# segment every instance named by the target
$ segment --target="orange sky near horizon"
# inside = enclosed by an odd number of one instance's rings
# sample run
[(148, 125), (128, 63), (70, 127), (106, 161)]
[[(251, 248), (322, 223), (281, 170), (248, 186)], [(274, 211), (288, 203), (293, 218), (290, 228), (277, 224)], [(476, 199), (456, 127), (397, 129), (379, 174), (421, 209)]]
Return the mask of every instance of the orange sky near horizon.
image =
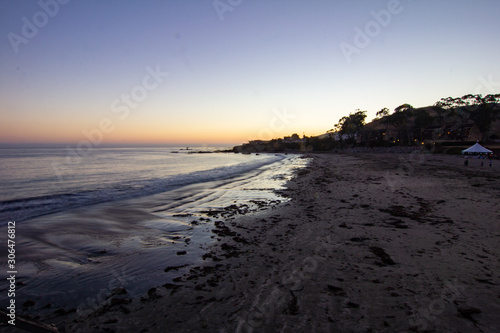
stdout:
[(246, 135), (235, 129), (231, 131), (221, 128), (213, 129), (217, 134), (193, 131), (187, 132), (181, 128), (168, 128), (159, 126), (153, 127), (136, 126), (132, 128), (129, 126), (118, 126), (114, 125), (115, 129), (110, 131), (105, 132), (98, 126), (74, 129), (73, 127), (64, 127), (64, 124), (56, 124), (51, 121), (47, 124), (40, 122), (35, 123), (27, 122), (23, 124), (14, 123), (15, 126), (0, 126), (0, 142), (7, 143), (70, 144), (75, 144), (81, 141), (89, 141), (95, 145), (108, 144), (123, 144), (127, 143), (148, 144), (171, 144), (175, 143), (182, 144), (190, 144), (194, 143), (203, 144), (217, 143), (224, 144), (231, 144), (242, 143), (248, 140)]
[[(142, 120), (124, 122), (108, 117), (104, 117), (94, 122), (84, 121), (77, 123), (68, 119), (47, 118), (37, 117), (37, 119), (27, 118), (8, 119), (0, 124), (0, 142), (9, 144), (20, 143), (27, 144), (31, 143), (44, 144), (76, 144), (82, 141), (89, 141), (95, 145), (108, 144), (200, 144), (238, 144), (257, 139), (265, 140), (287, 136), (296, 133), (302, 136), (300, 125), (289, 127), (275, 125), (275, 121), (249, 128), (229, 122), (215, 122), (207, 123), (201, 122), (177, 121), (173, 123), (165, 123), (160, 121), (153, 123)], [(315, 135), (324, 133), (320, 131), (316, 133), (306, 133), (306, 135)]]

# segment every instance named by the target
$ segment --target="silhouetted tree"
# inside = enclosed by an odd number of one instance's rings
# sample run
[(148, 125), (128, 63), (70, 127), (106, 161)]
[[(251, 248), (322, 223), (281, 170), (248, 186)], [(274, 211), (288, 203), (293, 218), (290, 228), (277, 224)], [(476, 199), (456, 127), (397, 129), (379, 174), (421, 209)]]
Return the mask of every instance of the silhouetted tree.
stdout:
[(474, 121), (480, 132), (482, 136), (482, 141), (487, 141), (489, 132), (491, 128), (492, 124), (496, 119), (499, 113), (498, 102), (500, 94), (496, 95), (488, 95), (484, 97), (480, 95), (476, 95), (468, 98), (472, 101), (476, 100), (475, 101), (475, 106), (470, 108), (470, 118)]
[(451, 97), (443, 98), (434, 105), (447, 109), (463, 110), (467, 113), (466, 117), (474, 121), (475, 124), (481, 133), (483, 142), (487, 140), (489, 131), (499, 112), (498, 104), (500, 99), (500, 94), (491, 94), (484, 97), (480, 94), (475, 95), (470, 94), (455, 98)]
[(409, 104), (402, 104), (394, 109), (394, 113), (387, 117), (386, 124), (394, 126), (398, 131), (398, 133), (405, 131), (405, 138), (400, 136), (401, 141), (405, 141), (407, 139), (408, 143), (410, 140), (410, 133), (408, 129), (408, 125), (410, 121), (410, 117), (412, 117), (414, 108)]
[(394, 113), (398, 113), (403, 112), (408, 113), (406, 114), (411, 115), (412, 110), (414, 109), (412, 105), (406, 103), (399, 106), (394, 109)]
[(335, 126), (341, 137), (345, 134), (353, 138), (354, 134), (356, 133), (364, 126), (366, 117), (367, 117), (366, 112), (368, 111), (361, 111), (358, 109), (355, 113), (351, 113), (347, 116), (342, 117), (339, 121)]
[(389, 109), (387, 108), (383, 108), (375, 114), (377, 118), (381, 118), (389, 115)]

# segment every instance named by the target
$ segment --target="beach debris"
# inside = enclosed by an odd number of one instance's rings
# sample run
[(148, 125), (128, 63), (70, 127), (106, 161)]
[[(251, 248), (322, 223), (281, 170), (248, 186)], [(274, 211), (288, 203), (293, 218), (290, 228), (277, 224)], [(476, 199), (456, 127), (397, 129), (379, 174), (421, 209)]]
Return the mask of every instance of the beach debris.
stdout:
[[(394, 217), (407, 218), (422, 223), (430, 223), (431, 225), (448, 224), (453, 224), (454, 222), (450, 219), (446, 217), (442, 217), (433, 215), (429, 215), (431, 208), (429, 203), (418, 197), (417, 200), (419, 207), (417, 211), (411, 211), (411, 207), (406, 207), (399, 205), (393, 205), (388, 208), (380, 208), (379, 211), (387, 213)], [(402, 228), (407, 229), (403, 224), (396, 224), (396, 228)]]
[(388, 213), (393, 216), (398, 217), (405, 217), (413, 219), (418, 219), (416, 218), (420, 217), (407, 211), (405, 207), (400, 205), (393, 205), (388, 208), (384, 209), (385, 208), (378, 209), (382, 212), (384, 212)]
[(193, 216), (193, 214), (187, 213), (178, 213), (180, 214), (175, 214), (171, 216), (173, 217), (189, 217)]
[(170, 266), (166, 267), (164, 270), (164, 272), (168, 272), (174, 270), (176, 271), (182, 268), (189, 266), (190, 265), (184, 264), (186, 265)]
[(178, 285), (170, 283), (167, 283), (162, 286), (166, 289), (172, 290), (171, 294), (177, 290), (177, 289), (181, 287), (182, 286)]
[(379, 247), (373, 246), (371, 246), (370, 249), (371, 252), (381, 259), (382, 262), (378, 264), (381, 266), (394, 265), (396, 264), (392, 259), (385, 251), (385, 250)]
[(238, 257), (240, 253), (237, 247), (225, 243), (221, 245), (221, 250), (222, 250), (226, 253), (222, 254), (227, 258), (234, 257)]
[(350, 238), (350, 241), (353, 242), (363, 242), (370, 239), (371, 238), (365, 237), (354, 237)]
[(341, 228), (352, 229), (352, 227), (348, 226), (345, 222), (341, 222), (343, 223), (339, 224), (340, 229)]
[(224, 222), (220, 221), (215, 221), (214, 224), (216, 228), (211, 230), (214, 233), (219, 236), (233, 236), (231, 237), (238, 236), (239, 235), (235, 232), (230, 230), (229, 227), (226, 226)]
[(359, 304), (349, 301), (348, 303), (347, 301), (346, 307), (349, 308), (359, 308), (360, 306)]
[(457, 307), (458, 315), (459, 317), (467, 319), (472, 321), (472, 322), (476, 324), (477, 322), (478, 321), (471, 316), (473, 315), (481, 313), (481, 310), (477, 308), (471, 307), (462, 307), (464, 308), (459, 307), (458, 309)]
[(132, 302), (132, 299), (122, 298), (115, 298), (115, 297), (110, 300), (109, 305), (111, 307), (119, 305), (124, 305), (128, 304)]
[(95, 312), (95, 315), (99, 316), (108, 312), (111, 308), (119, 306), (118, 307), (121, 312), (127, 314), (131, 311), (123, 306), (126, 305), (132, 302), (132, 299), (128, 298), (121, 298), (113, 297), (101, 308)]
[(483, 283), (491, 285), (496, 285), (498, 284), (494, 283), (490, 280), (485, 279), (481, 279), (475, 278), (475, 280), (481, 283)]
[(233, 241), (237, 242), (238, 243), (249, 244), (248, 240), (245, 238), (238, 236), (234, 237), (233, 236)]
[(337, 296), (346, 296), (346, 294), (343, 288), (338, 287), (333, 285), (329, 285), (328, 283), (327, 287), (328, 291), (332, 293)]
[(226, 211), (222, 210), (213, 210), (211, 209), (207, 211), (200, 211), (201, 214), (204, 214), (210, 217), (218, 217), (218, 215), (223, 213)]
[(123, 295), (128, 293), (127, 289), (122, 287), (118, 287), (113, 289), (111, 295), (106, 298), (107, 299), (112, 297), (113, 296), (119, 295)]
[(180, 255), (186, 255), (187, 253), (187, 251), (179, 251), (175, 254)]
[(212, 259), (214, 261), (219, 261), (223, 260), (221, 259), (214, 254), (216, 253), (210, 252), (209, 253), (205, 253), (202, 257), (203, 260), (206, 260), (208, 258)]
[(399, 229), (407, 229), (409, 228), (407, 224), (405, 224), (405, 222), (400, 219), (396, 219), (392, 218), (394, 219), (390, 219), (386, 224), (392, 227)]
[(157, 288), (153, 287), (154, 288), (150, 288), (147, 293), (148, 297), (141, 297), (141, 303), (143, 303), (157, 299), (161, 298), (161, 295), (158, 295), (157, 290)]

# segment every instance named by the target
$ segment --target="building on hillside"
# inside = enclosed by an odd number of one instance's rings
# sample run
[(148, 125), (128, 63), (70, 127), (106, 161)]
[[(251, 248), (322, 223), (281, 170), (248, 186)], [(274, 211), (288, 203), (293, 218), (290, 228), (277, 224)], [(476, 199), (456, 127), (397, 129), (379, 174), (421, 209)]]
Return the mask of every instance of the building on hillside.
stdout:
[(248, 142), (250, 143), (248, 144), (255, 145), (263, 145), (268, 143), (271, 141), (261, 140), (252, 140)]
[(283, 142), (286, 143), (301, 143), (306, 142), (306, 140), (305, 136), (301, 139), (298, 134), (294, 133), (296, 134), (294, 134), (290, 136), (286, 136), (283, 138)]

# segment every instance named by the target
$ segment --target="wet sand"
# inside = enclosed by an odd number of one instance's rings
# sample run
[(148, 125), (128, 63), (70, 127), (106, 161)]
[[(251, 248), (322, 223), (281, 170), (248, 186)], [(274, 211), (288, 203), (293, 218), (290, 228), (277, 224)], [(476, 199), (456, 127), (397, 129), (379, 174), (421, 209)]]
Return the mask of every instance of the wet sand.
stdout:
[(290, 197), (290, 201), (259, 213), (214, 215), (213, 233), (217, 241), (204, 256), (201, 264), (188, 270), (175, 266), (165, 267), (165, 273), (178, 275), (171, 281), (158, 279), (157, 286), (140, 297), (132, 297), (125, 288), (115, 288), (109, 292), (106, 304), (90, 312), (49, 318), (63, 330), (75, 332), (399, 332), (500, 332), (500, 212), (500, 164), (481, 167), (477, 160), (465, 167), (461, 158), (436, 155), (361, 154), (353, 155), (324, 154), (314, 155), (309, 167), (302, 169), (280, 194)]
[[(190, 268), (204, 263), (203, 259), (208, 247), (215, 242), (216, 234), (212, 232), (215, 226), (220, 227), (216, 219), (268, 209), (279, 204), (284, 199), (273, 192), (283, 187), (295, 168), (301, 168), (306, 162), (301, 156), (291, 155), (281, 161), (230, 177), (187, 185), (157, 194), (123, 200), (111, 201), (62, 211), (19, 222), (16, 239), (18, 251), (16, 282), (16, 294), (17, 314), (34, 321), (54, 323), (59, 326), (69, 318), (78, 319), (104, 307), (116, 293), (137, 299), (147, 293), (149, 289), (158, 285), (158, 281), (173, 282), (180, 272), (187, 272)], [(0, 286), (0, 303), (8, 302), (7, 296), (9, 283)], [(8, 276), (3, 271), (0, 275), (4, 281)], [(0, 331), (7, 329), (0, 324)]]

